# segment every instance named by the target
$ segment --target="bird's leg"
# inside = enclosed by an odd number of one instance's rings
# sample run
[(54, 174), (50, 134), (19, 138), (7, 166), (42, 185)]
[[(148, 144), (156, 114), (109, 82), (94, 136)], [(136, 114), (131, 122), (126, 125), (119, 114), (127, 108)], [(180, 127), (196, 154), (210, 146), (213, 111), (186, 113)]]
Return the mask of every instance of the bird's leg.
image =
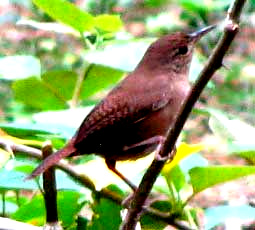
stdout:
[(105, 161), (108, 168), (122, 179), (133, 191), (136, 191), (137, 187), (129, 180), (122, 174), (116, 169), (116, 161), (111, 159), (109, 160), (110, 159), (106, 159)]
[[(165, 140), (165, 137), (163, 136), (155, 136), (148, 139), (130, 146), (126, 146), (122, 149), (125, 151), (128, 151), (138, 147), (146, 145), (146, 146), (150, 146), (156, 144), (158, 145), (156, 152), (156, 156)], [(105, 161), (108, 168), (121, 178), (134, 192), (137, 188), (135, 185), (122, 174), (116, 169), (116, 161), (112, 159), (106, 159)]]

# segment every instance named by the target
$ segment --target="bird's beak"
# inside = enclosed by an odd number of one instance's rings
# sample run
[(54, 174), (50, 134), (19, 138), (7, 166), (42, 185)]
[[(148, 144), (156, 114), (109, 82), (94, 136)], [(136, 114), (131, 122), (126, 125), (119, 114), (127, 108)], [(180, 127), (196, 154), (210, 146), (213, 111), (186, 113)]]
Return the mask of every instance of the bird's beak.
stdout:
[(189, 34), (189, 35), (193, 41), (194, 39), (195, 43), (197, 41), (203, 36), (215, 28), (216, 28), (216, 25), (212, 25), (207, 27), (206, 27), (194, 32)]

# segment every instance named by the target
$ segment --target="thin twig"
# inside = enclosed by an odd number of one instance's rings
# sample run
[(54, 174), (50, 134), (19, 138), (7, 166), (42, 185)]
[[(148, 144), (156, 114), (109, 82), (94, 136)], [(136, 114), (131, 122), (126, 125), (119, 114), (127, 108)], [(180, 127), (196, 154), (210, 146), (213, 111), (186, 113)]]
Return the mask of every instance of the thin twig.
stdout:
[(89, 70), (90, 70), (92, 65), (86, 63), (83, 68), (84, 68), (84, 71), (78, 75), (78, 76), (74, 90), (73, 96), (71, 100), (70, 105), (71, 108), (75, 108), (77, 105), (79, 101), (80, 93), (81, 93), (82, 85), (84, 81), (88, 75)]
[[(168, 155), (173, 149), (175, 145), (177, 139), (194, 105), (198, 99), (201, 93), (208, 82), (213, 75), (222, 65), (223, 58), (230, 46), (239, 29), (238, 23), (239, 23), (241, 11), (244, 5), (245, 0), (235, 0), (229, 10), (226, 20), (226, 24), (224, 30), (223, 36), (222, 36), (204, 68), (200, 74), (198, 79), (192, 88), (183, 106), (181, 111), (177, 117), (174, 127), (168, 131), (166, 140), (160, 151), (160, 155), (163, 157)], [(122, 226), (122, 230), (134, 230), (139, 219), (142, 213), (142, 209), (155, 181), (163, 167), (165, 163), (165, 161), (154, 159), (151, 165), (145, 174), (136, 192), (135, 193), (128, 212)]]

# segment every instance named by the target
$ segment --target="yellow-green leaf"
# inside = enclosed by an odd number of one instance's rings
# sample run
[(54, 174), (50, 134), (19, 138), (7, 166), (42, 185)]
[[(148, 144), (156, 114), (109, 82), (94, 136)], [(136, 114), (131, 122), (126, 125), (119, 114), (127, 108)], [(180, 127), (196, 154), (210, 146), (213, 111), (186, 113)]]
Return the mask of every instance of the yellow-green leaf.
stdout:
[(123, 25), (122, 26), (122, 22), (119, 16), (117, 15), (109, 15), (103, 14), (105, 15), (100, 15), (96, 17), (95, 17), (94, 21), (95, 23), (95, 27), (104, 31), (110, 32), (114, 32), (120, 30)]
[(70, 26), (76, 30), (80, 32), (89, 31), (93, 29), (94, 25), (94, 20), (93, 16), (88, 13), (81, 10), (73, 4), (65, 0), (33, 0), (33, 3), (43, 10), (45, 12), (54, 19), (63, 23)]

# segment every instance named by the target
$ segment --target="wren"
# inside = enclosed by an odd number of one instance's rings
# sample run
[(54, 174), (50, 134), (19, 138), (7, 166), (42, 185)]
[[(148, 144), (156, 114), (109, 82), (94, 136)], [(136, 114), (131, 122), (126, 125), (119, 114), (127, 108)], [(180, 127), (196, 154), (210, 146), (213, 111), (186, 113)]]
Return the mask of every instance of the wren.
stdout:
[(178, 32), (163, 36), (151, 44), (145, 53), (142, 59), (133, 72), (132, 72), (109, 93), (89, 114), (84, 120), (76, 133), (66, 145), (65, 147), (48, 157), (29, 175), (27, 179), (34, 178), (59, 161), (63, 158), (71, 155), (94, 154), (102, 156), (105, 160), (107, 166), (128, 184), (132, 189), (136, 187), (115, 168), (116, 161), (135, 160), (148, 154), (155, 150), (158, 146), (163, 144), (167, 130), (173, 126), (177, 115), (189, 91), (190, 87), (188, 77), (189, 68), (195, 43), (204, 35), (213, 29), (216, 26), (209, 26), (198, 31), (191, 33)]

